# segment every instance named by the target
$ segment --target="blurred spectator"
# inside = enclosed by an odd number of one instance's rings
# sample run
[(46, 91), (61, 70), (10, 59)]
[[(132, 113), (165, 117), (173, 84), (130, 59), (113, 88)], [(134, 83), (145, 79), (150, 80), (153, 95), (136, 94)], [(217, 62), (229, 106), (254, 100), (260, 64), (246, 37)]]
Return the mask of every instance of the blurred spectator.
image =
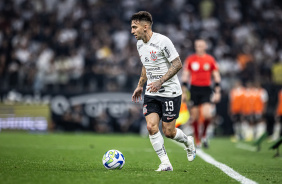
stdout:
[(255, 96), (253, 110), (255, 127), (254, 128), (254, 137), (256, 140), (260, 138), (266, 131), (266, 123), (265, 114), (267, 110), (267, 104), (269, 97), (267, 91), (262, 87), (260, 83), (256, 81), (254, 84), (255, 88)]
[(210, 0), (202, 0), (200, 3), (200, 8), (199, 6), (200, 12), (200, 14), (202, 18), (203, 19), (207, 18), (211, 16), (214, 10), (215, 6), (214, 1)]
[(70, 59), (70, 69), (69, 73), (70, 77), (70, 86), (71, 86), (70, 90), (81, 91), (82, 87), (82, 77), (84, 66), (84, 59), (82, 56), (82, 55), (78, 50), (72, 49), (71, 52), (69, 59)]
[(276, 63), (272, 66), (273, 82), (278, 85), (282, 85), (282, 60), (280, 60), (280, 61)]
[[(0, 6), (0, 93), (14, 89), (21, 90), (31, 93), (35, 92), (48, 93), (70, 93), (114, 91), (131, 92), (135, 89), (136, 81), (138, 81), (142, 65), (137, 54), (135, 41), (128, 26), (132, 13), (142, 9), (151, 12), (155, 22), (154, 27), (156, 31), (167, 35), (174, 42), (182, 61), (193, 52), (192, 42), (197, 38), (202, 37), (207, 40), (209, 48), (208, 52), (214, 56), (218, 62), (222, 77), (222, 86), (223, 94), (227, 94), (236, 80), (241, 79), (244, 85), (247, 81), (257, 80), (263, 85), (282, 85), (281, 75), (282, 47), (282, 5), (280, 1), (270, 0), (253, 0), (249, 1), (235, 0), (193, 0), (189, 1), (181, 0), (142, 0), (142, 4), (132, 0), (103, 1), (99, 0), (39, 0), (35, 1), (21, 0), (2, 0)], [(270, 105), (274, 106), (274, 100), (269, 100)], [(268, 96), (273, 97), (271, 89)]]
[[(282, 136), (282, 88), (278, 93), (278, 100), (276, 110), (276, 115), (275, 113), (277, 121), (277, 122), (275, 126), (275, 128), (273, 134), (273, 140), (277, 140), (278, 138)], [(280, 128), (280, 132), (279, 134), (279, 130)], [(280, 127), (279, 125), (280, 123)]]
[(111, 122), (110, 118), (107, 113), (107, 112), (103, 111), (105, 112), (103, 112), (96, 118), (92, 120), (92, 127), (95, 132), (100, 133), (107, 133), (111, 132)]
[(142, 123), (145, 123), (145, 117), (143, 115), (142, 111), (142, 107), (138, 105), (132, 105), (129, 110), (128, 117), (124, 118), (123, 122), (121, 124), (121, 131), (123, 132), (140, 133)]
[(19, 84), (18, 85), (19, 77), (19, 72), (21, 67), (21, 63), (16, 57), (14, 52), (13, 51), (11, 58), (11, 60), (8, 66), (7, 71), (7, 81), (9, 86), (13, 89), (17, 89)]
[(62, 128), (67, 131), (83, 130), (87, 130), (89, 125), (89, 123), (88, 119), (84, 114), (82, 107), (82, 105), (76, 105), (69, 109), (63, 114), (61, 122), (59, 123), (61, 127), (58, 128)]
[(47, 44), (43, 44), (41, 47), (41, 51), (40, 49), (39, 54), (37, 61), (36, 62), (37, 73), (35, 79), (34, 86), (34, 90), (37, 91), (41, 91), (45, 88), (43, 87), (48, 84), (50, 80), (51, 77), (52, 79), (51, 80), (55, 80), (56, 76), (55, 75), (57, 74), (52, 74), (52, 71), (54, 71), (54, 67), (52, 66), (52, 62), (54, 55), (54, 53), (51, 48), (48, 47)]
[[(49, 92), (53, 90), (45, 87), (50, 79), (45, 80), (44, 69), (50, 61), (49, 57), (51, 52), (57, 72), (57, 80), (53, 79), (52, 85), (57, 83), (71, 88), (57, 88), (63, 90), (74, 89), (92, 91), (101, 91), (109, 89), (103, 82), (111, 81), (116, 86), (114, 90), (130, 91), (134, 88), (132, 80), (139, 77), (138, 69), (142, 66), (136, 57), (136, 51), (130, 48), (135, 47), (127, 25), (131, 14), (139, 9), (151, 11), (156, 20), (155, 29), (168, 35), (173, 41), (182, 58), (186, 57), (192, 50), (192, 42), (198, 37), (204, 37), (208, 42), (211, 54), (215, 55), (218, 62), (222, 61), (223, 77), (227, 76), (226, 83), (234, 83), (232, 77), (242, 75), (243, 82), (257, 78), (264, 82), (264, 76), (269, 78), (272, 66), (276, 62), (277, 58), (282, 59), (281, 44), (281, 39), (282, 26), (278, 26), (281, 21), (282, 12), (279, 2), (271, 0), (252, 1), (244, 2), (240, 0), (210, 1), (212, 0), (192, 1), (174, 0), (168, 1), (160, 0), (150, 1), (144, 0), (141, 4), (134, 1), (122, 0), (112, 2), (97, 0), (85, 0), (81, 1), (69, 0), (49, 0), (29, 1), (25, 0), (17, 1), (5, 1), (0, 4), (1, 15), (0, 22), (1, 27), (0, 36), (1, 50), (0, 69), (1, 79), (6, 84), (0, 88), (12, 89), (14, 84), (8, 82), (11, 69), (16, 69), (11, 58), (13, 52), (20, 64), (18, 81), (14, 81), (22, 87), (36, 91)], [(240, 68), (230, 69), (234, 64), (234, 59), (238, 60)], [(225, 85), (222, 89), (228, 91), (231, 85)], [(155, 11), (155, 5), (165, 11)], [(255, 69), (252, 77), (248, 72)], [(170, 6), (175, 8), (175, 11), (170, 11)], [(272, 25), (276, 25), (277, 29), (272, 29)], [(136, 68), (129, 70), (128, 66)], [(229, 71), (233, 72), (231, 78)], [(164, 25), (168, 29), (163, 29)]]

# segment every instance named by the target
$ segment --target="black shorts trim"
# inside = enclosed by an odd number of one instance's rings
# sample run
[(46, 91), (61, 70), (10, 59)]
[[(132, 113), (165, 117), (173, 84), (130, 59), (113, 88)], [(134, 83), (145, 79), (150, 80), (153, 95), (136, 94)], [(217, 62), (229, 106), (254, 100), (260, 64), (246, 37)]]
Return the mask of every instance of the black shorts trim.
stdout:
[(165, 122), (170, 122), (178, 118), (181, 104), (181, 95), (177, 97), (167, 97), (153, 96), (145, 95), (144, 98), (143, 110), (143, 114), (146, 116), (152, 113), (157, 113), (162, 121)]

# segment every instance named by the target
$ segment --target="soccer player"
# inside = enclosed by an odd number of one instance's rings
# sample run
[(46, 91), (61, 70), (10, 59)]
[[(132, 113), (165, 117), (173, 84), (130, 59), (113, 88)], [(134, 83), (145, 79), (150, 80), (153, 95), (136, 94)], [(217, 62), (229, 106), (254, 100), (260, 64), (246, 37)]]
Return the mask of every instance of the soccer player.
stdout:
[[(196, 53), (191, 55), (186, 58), (183, 72), (182, 73), (182, 88), (184, 96), (185, 94), (189, 83), (190, 85), (190, 95), (191, 115), (191, 121), (194, 128), (194, 134), (196, 141), (197, 147), (201, 147), (201, 139), (203, 144), (207, 149), (208, 145), (206, 134), (207, 129), (210, 122), (214, 114), (213, 111), (213, 107), (211, 103), (216, 103), (220, 101), (221, 97), (221, 89), (220, 85), (221, 79), (215, 59), (210, 55), (206, 53), (207, 45), (205, 40), (201, 39), (197, 39), (195, 42), (195, 49)], [(200, 106), (201, 106), (204, 119), (204, 126), (200, 141), (198, 122), (200, 112)], [(211, 86), (211, 82), (212, 76), (214, 81), (214, 87), (212, 91)]]
[(180, 108), (182, 91), (180, 83), (176, 74), (182, 68), (182, 64), (179, 55), (170, 39), (163, 35), (152, 31), (152, 25), (153, 23), (151, 13), (144, 11), (140, 11), (140, 12), (133, 14), (131, 18), (131, 32), (137, 40), (137, 48), (140, 59), (143, 65), (141, 75), (137, 86), (132, 96), (132, 101), (136, 103), (142, 100), (143, 85), (147, 82), (146, 90), (144, 95), (143, 114), (145, 115), (150, 141), (161, 162), (158, 169), (155, 171), (172, 171), (173, 169), (164, 146), (164, 140), (159, 130), (159, 123), (162, 119), (162, 130), (165, 136), (184, 144), (186, 148), (188, 161), (193, 161), (196, 155), (196, 150), (194, 144), (194, 140), (192, 136), (187, 136), (179, 129), (175, 127), (176, 120), (178, 117)]
[[(278, 94), (278, 101), (276, 109), (276, 114), (278, 121), (279, 123), (280, 121), (280, 138), (282, 135), (282, 89), (281, 89)], [(275, 129), (274, 131), (274, 138), (273, 136), (274, 140), (275, 140), (279, 138), (279, 134), (275, 132), (277, 131)], [(279, 128), (279, 125), (275, 125), (275, 128)]]
[(244, 92), (245, 90), (241, 83), (241, 81), (237, 81), (234, 83), (234, 87), (230, 90), (229, 99), (229, 114), (232, 121), (233, 122), (234, 138), (232, 141), (236, 142), (243, 139), (242, 131), (242, 127), (241, 123), (242, 119), (242, 112), (243, 104)]
[(245, 89), (244, 91), (242, 100), (243, 102), (242, 108), (243, 122), (242, 121), (243, 136), (246, 142), (247, 141), (252, 141), (254, 138), (254, 107), (256, 95), (256, 90), (252, 81), (248, 81), (247, 80)]
[(258, 81), (257, 81), (254, 83), (255, 87), (255, 92), (254, 107), (253, 105), (254, 111), (254, 124), (255, 122), (254, 129), (254, 133), (255, 139), (257, 139), (263, 135), (265, 133), (266, 129), (265, 115), (268, 99), (268, 94), (266, 90), (262, 87)]

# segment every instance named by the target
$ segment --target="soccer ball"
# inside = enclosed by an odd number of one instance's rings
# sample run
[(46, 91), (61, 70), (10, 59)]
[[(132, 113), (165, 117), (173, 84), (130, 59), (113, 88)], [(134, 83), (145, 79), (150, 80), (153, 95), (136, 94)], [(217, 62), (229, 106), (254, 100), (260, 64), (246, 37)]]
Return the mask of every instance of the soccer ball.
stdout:
[(110, 150), (108, 151), (104, 154), (104, 155), (102, 160), (103, 164), (106, 169), (122, 169), (123, 166), (125, 162), (125, 159), (123, 155), (120, 151), (116, 150)]

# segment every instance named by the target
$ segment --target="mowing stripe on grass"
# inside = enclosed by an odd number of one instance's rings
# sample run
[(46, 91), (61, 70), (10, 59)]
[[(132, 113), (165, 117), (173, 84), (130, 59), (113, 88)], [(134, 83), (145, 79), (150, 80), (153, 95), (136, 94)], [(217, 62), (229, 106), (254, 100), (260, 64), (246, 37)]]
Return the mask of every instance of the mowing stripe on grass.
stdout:
[(257, 151), (257, 148), (247, 144), (241, 143), (237, 143), (236, 145), (236, 149), (237, 148), (250, 151), (254, 152)]
[[(198, 156), (208, 163), (213, 165), (221, 170), (225, 173), (230, 177), (238, 181), (243, 184), (256, 184), (258, 183), (254, 181), (247, 178), (243, 176), (226, 165), (217, 161), (209, 155), (200, 149), (197, 149), (197, 156)], [(173, 142), (179, 145), (184, 148), (186, 147), (182, 144), (174, 141)]]

